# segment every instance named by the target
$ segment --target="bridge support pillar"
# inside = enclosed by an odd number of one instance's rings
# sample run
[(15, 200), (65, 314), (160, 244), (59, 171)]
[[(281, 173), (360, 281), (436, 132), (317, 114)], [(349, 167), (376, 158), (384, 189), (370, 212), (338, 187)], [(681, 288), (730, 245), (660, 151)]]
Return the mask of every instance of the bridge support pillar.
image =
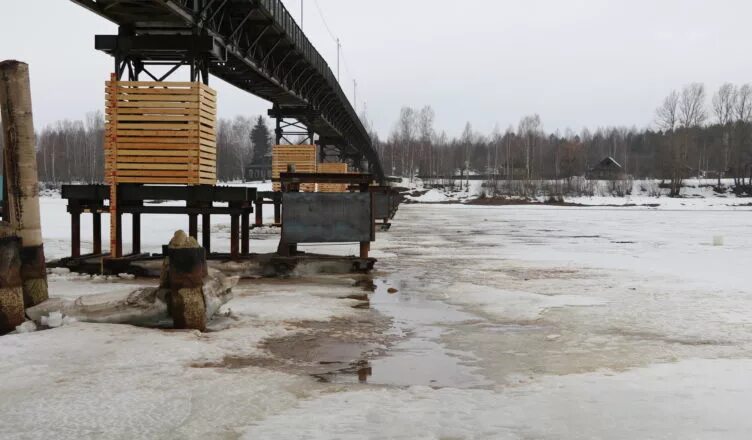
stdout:
[(275, 105), (268, 113), (269, 116), (275, 119), (276, 123), (275, 132), (275, 145), (314, 145), (315, 133), (313, 129), (309, 127), (299, 119), (305, 115), (305, 109), (301, 109), (285, 110)]

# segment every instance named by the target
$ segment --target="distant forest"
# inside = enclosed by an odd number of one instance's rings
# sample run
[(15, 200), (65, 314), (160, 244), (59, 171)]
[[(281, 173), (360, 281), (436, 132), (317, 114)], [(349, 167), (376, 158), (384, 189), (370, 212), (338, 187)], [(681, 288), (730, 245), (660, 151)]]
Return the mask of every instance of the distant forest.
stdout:
[[(709, 97), (704, 85), (695, 83), (667, 95), (655, 112), (653, 127), (640, 129), (633, 127), (605, 127), (589, 130), (546, 133), (544, 123), (538, 115), (525, 116), (514, 126), (488, 134), (476, 132), (469, 121), (460, 137), (451, 137), (435, 128), (435, 112), (429, 105), (421, 109), (402, 108), (391, 134), (385, 140), (370, 130), (387, 174), (409, 177), (450, 177), (472, 173), (499, 179), (561, 179), (584, 175), (601, 160), (610, 156), (621, 165), (624, 174), (636, 178), (655, 178), (665, 180), (676, 195), (684, 178), (698, 176), (716, 179), (733, 178), (735, 190), (752, 194), (752, 86), (725, 84)], [(100, 111), (86, 115), (85, 120), (65, 120), (42, 128), (37, 135), (40, 180), (47, 182), (101, 182), (103, 178), (103, 152), (104, 118)], [(262, 116), (249, 118), (239, 116), (231, 120), (218, 120), (218, 177), (222, 181), (241, 180), (255, 153), (259, 158), (267, 153), (272, 141), (268, 120)], [(369, 128), (368, 117), (364, 114), (361, 118)]]
[(670, 93), (656, 110), (654, 127), (642, 129), (634, 127), (604, 127), (592, 130), (547, 133), (539, 115), (524, 116), (516, 127), (510, 126), (503, 132), (497, 128), (492, 134), (477, 133), (468, 121), (460, 138), (450, 138), (444, 133), (437, 133), (434, 124), (435, 111), (429, 106), (419, 109), (403, 107), (393, 131), (387, 140), (377, 142), (383, 165), (389, 173), (402, 176), (447, 177), (462, 175), (467, 172), (502, 179), (561, 179), (584, 175), (604, 158), (611, 157), (621, 165), (624, 174), (636, 178), (655, 178), (665, 180), (674, 195), (678, 194), (683, 179), (688, 177), (733, 178), (735, 188), (741, 192), (751, 193), (752, 185), (752, 86), (725, 84), (709, 99), (704, 85), (695, 83)]
[[(40, 181), (54, 184), (71, 182), (99, 183), (104, 181), (104, 118), (102, 112), (92, 112), (87, 114), (85, 120), (64, 120), (47, 126), (37, 133), (37, 157), (39, 177)], [(218, 157), (217, 162), (219, 180), (224, 181), (242, 180), (247, 166), (254, 160), (270, 152), (272, 139), (267, 119), (261, 116), (253, 118), (239, 116), (231, 120), (221, 119), (217, 122)], [(2, 136), (0, 136), (0, 147), (2, 144)]]

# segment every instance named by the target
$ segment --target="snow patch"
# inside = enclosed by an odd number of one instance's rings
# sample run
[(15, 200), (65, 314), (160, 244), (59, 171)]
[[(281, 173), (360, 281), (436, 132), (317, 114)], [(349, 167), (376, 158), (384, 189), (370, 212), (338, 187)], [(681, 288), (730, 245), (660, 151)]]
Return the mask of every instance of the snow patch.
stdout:
[(479, 308), (484, 312), (506, 320), (515, 321), (529, 321), (538, 319), (548, 310), (556, 308), (571, 307), (600, 306), (605, 304), (604, 300), (592, 297), (573, 295), (547, 295), (525, 292), (509, 291), (466, 283), (458, 283), (449, 287), (446, 291), (445, 298), (448, 302), (473, 308)]
[(425, 203), (436, 203), (445, 202), (451, 199), (444, 193), (435, 189), (432, 189), (420, 196), (406, 196), (407, 199), (414, 202)]
[(674, 364), (660, 364), (619, 374), (610, 372), (546, 377), (538, 382), (495, 392), (488, 390), (462, 390), (447, 388), (410, 387), (406, 389), (370, 389), (336, 393), (304, 401), (296, 407), (263, 420), (247, 429), (243, 438), (247, 440), (263, 438), (349, 439), (519, 439), (523, 438), (560, 439), (607, 438), (612, 440), (702, 438), (747, 439), (752, 429), (752, 419), (747, 416), (749, 394), (752, 390), (752, 360), (689, 360)]

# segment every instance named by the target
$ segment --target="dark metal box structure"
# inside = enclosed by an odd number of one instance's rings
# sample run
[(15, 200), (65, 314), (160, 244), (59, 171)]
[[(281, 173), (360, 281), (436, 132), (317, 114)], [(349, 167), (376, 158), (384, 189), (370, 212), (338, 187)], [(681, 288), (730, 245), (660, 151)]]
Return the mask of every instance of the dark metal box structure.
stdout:
[(344, 242), (369, 242), (375, 240), (375, 232), (373, 222), (372, 195), (368, 193), (284, 193), (283, 198), (283, 220), (282, 241), (288, 243), (321, 243)]

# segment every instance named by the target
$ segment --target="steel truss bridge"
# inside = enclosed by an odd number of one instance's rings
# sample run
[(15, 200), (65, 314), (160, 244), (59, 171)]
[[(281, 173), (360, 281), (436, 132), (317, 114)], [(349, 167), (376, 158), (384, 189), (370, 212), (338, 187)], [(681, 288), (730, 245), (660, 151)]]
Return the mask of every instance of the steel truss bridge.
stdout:
[[(119, 25), (118, 35), (97, 35), (95, 41), (96, 48), (114, 56), (116, 76), (130, 80), (164, 81), (181, 66), (190, 66), (191, 81), (201, 81), (208, 84), (210, 74), (274, 104), (268, 114), (277, 120), (276, 143), (301, 134), (310, 142), (318, 135), (323, 159), (346, 161), (384, 181), (384, 173), (377, 153), (373, 147), (370, 137), (325, 60), (314, 47), (279, 0), (70, 0)], [(167, 74), (155, 75), (153, 66), (168, 66)]]

